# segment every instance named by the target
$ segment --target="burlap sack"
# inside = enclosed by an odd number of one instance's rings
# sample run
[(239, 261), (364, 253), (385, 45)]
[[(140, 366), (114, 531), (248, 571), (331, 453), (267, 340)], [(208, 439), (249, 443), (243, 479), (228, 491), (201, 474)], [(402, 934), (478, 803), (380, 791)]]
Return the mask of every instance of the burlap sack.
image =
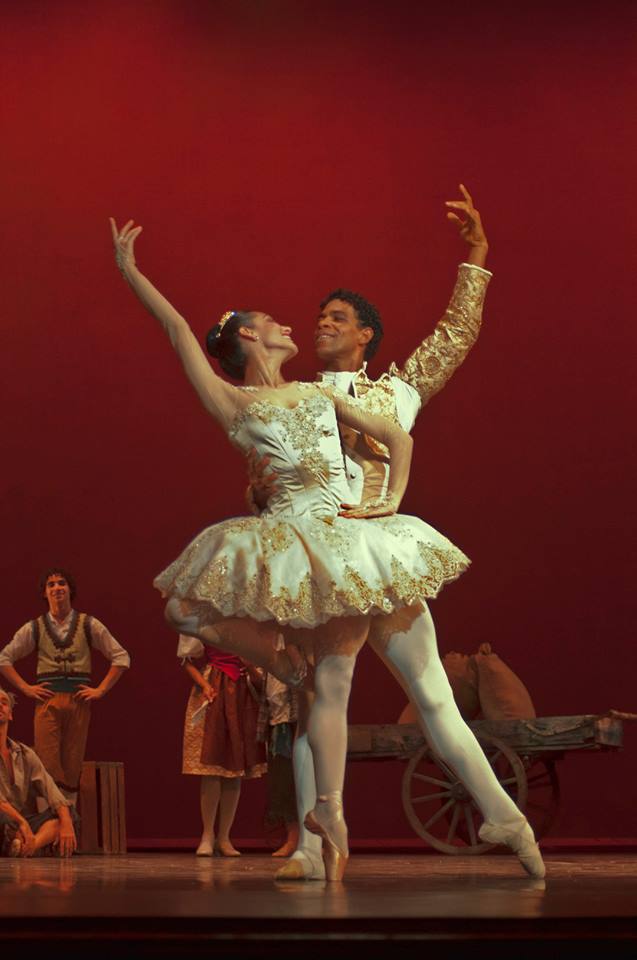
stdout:
[[(478, 692), (478, 681), (477, 670), (472, 658), (464, 654), (451, 652), (443, 658), (442, 662), (448, 677), (459, 711), (465, 720), (471, 720), (478, 714), (480, 707)], [(398, 723), (417, 723), (416, 711), (409, 702), (399, 717)]]
[(484, 643), (480, 645), (478, 653), (471, 658), (477, 669), (479, 702), (484, 719), (488, 721), (498, 721), (508, 719), (525, 719), (534, 718), (536, 714), (529, 692), (519, 678), (500, 658), (497, 654), (492, 653), (490, 643)]

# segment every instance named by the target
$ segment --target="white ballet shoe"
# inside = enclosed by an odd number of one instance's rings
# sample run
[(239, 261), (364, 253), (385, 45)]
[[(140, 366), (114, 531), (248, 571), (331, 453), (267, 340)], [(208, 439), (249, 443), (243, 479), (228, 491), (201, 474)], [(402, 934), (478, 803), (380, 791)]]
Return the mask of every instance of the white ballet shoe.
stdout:
[(327, 881), (335, 882), (342, 880), (349, 856), (347, 827), (343, 815), (342, 795), (340, 791), (333, 791), (326, 795), (318, 797), (316, 807), (306, 815), (304, 825), (311, 832), (322, 837), (322, 854), (325, 867), (325, 874)]
[(545, 876), (546, 870), (539, 847), (536, 841), (532, 830), (526, 818), (522, 817), (515, 820), (497, 824), (485, 821), (478, 831), (480, 839), (489, 843), (506, 845), (515, 852), (522, 866), (531, 877), (540, 879)]
[(275, 876), (275, 881), (325, 881), (325, 868), (322, 860), (313, 857), (302, 849), (298, 849), (291, 858), (276, 871)]

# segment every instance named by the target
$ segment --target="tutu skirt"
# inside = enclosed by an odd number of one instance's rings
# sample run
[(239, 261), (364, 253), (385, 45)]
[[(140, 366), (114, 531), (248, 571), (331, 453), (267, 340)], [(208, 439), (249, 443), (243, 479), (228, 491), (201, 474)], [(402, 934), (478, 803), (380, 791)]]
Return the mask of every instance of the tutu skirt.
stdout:
[(444, 536), (416, 517), (404, 515), (358, 520), (335, 516), (319, 517), (305, 514), (230, 519), (204, 529), (153, 583), (165, 596), (207, 606), (211, 619), (226, 617), (249, 617), (259, 621), (274, 620), (283, 625), (312, 628), (334, 617), (389, 613), (402, 606), (435, 597), (444, 584), (457, 578), (469, 566), (469, 559)]

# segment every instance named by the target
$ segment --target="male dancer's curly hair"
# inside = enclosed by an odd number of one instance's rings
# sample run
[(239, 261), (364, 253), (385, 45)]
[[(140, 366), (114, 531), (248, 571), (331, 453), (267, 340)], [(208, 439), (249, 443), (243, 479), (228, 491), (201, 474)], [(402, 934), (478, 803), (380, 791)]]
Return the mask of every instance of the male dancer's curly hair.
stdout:
[(48, 579), (54, 574), (59, 574), (66, 580), (69, 588), (71, 602), (75, 598), (77, 589), (75, 579), (72, 573), (60, 566), (51, 566), (40, 576), (39, 583), (39, 590), (40, 596), (43, 596)]

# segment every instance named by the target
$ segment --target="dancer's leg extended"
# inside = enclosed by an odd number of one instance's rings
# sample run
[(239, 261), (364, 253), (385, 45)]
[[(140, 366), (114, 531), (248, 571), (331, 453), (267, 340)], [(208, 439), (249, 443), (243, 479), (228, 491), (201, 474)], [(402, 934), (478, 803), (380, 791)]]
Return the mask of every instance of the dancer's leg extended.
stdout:
[(492, 768), (472, 732), (461, 716), (454, 699), (450, 684), (438, 653), (435, 629), (428, 607), (421, 608), (410, 608), (411, 616), (407, 615), (397, 631), (388, 636), (383, 632), (383, 623), (373, 624), (370, 634), (370, 643), (390, 664), (417, 710), (426, 738), (437, 754), (452, 767), (474, 798), (485, 818), (495, 822), (514, 819), (520, 812), (498, 781)]
[(234, 654), (262, 668), (290, 686), (298, 686), (305, 676), (305, 667), (296, 647), (279, 650), (275, 648), (280, 629), (274, 621), (261, 622), (246, 618), (223, 618), (213, 623), (207, 623), (197, 604), (172, 598), (168, 602), (165, 609), (165, 616), (170, 625), (180, 633), (197, 637), (205, 644)]
[[(520, 811), (501, 785), (471, 730), (460, 715), (438, 653), (434, 624), (426, 604), (403, 610), (389, 618), (375, 617), (370, 632), (370, 643), (388, 664), (403, 686), (416, 709), (427, 740), (435, 751), (455, 772), (472, 795), (487, 821), (486, 833), (491, 825), (518, 824), (514, 832), (520, 841), (504, 839), (506, 830), (499, 835), (492, 833), (495, 842), (506, 842), (515, 849), (529, 873), (541, 873), (539, 853), (529, 848), (523, 853), (521, 846), (535, 845), (532, 833)], [(533, 865), (522, 858), (527, 855), (536, 859)], [(520, 830), (524, 831), (524, 837), (518, 837)]]

